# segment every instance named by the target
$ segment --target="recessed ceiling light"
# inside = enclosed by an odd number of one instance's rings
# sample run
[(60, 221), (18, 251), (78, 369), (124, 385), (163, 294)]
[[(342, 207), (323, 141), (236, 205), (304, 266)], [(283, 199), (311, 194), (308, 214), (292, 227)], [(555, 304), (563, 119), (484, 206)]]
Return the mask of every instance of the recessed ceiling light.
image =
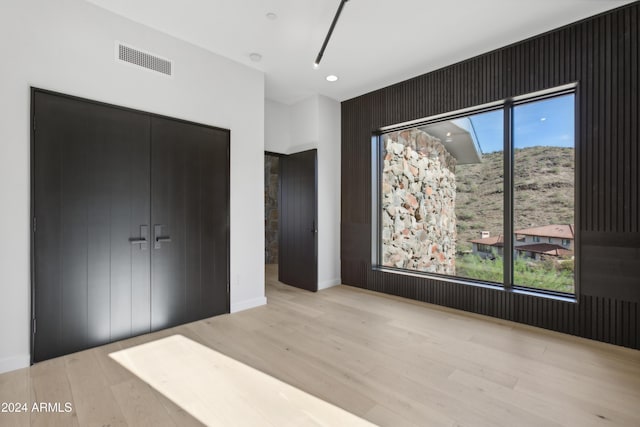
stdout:
[(262, 55), (258, 53), (250, 53), (249, 58), (254, 62), (260, 62), (262, 58)]
[(277, 19), (277, 15), (274, 13), (272, 12), (270, 12), (265, 15), (267, 19), (271, 20), (275, 20)]
[(338, 80), (338, 77), (334, 75), (328, 75), (326, 78), (326, 80), (330, 82), (334, 82)]

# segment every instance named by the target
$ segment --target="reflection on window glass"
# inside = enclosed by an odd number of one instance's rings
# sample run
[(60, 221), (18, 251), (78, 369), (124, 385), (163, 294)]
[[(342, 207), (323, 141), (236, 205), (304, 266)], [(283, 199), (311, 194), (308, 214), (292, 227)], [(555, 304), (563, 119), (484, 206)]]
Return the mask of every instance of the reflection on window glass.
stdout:
[(574, 293), (574, 167), (575, 163), (574, 122), (574, 95), (570, 94), (514, 106), (513, 110), (514, 178), (514, 284), (533, 288)]
[(381, 263), (385, 266), (502, 283), (503, 279), (503, 127), (503, 111), (498, 110), (432, 123), (415, 128), (382, 134), (383, 154), (381, 200)]

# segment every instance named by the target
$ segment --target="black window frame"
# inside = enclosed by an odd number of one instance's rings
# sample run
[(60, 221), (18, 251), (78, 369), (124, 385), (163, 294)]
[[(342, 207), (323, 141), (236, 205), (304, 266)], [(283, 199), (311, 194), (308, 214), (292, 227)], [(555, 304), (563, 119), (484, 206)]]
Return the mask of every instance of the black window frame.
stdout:
[[(371, 250), (371, 269), (397, 274), (423, 277), (446, 282), (497, 289), (504, 291), (551, 298), (569, 302), (577, 303), (580, 294), (579, 205), (580, 148), (579, 123), (579, 89), (578, 82), (569, 84), (477, 106), (399, 124), (382, 127), (373, 132), (371, 137), (372, 179), (371, 208), (372, 219)], [(503, 204), (503, 235), (511, 238), (504, 238), (503, 247), (503, 279), (502, 284), (474, 279), (386, 266), (382, 265), (382, 224), (381, 220), (382, 178), (384, 151), (382, 137), (385, 133), (410, 129), (448, 120), (499, 110), (503, 110)], [(517, 238), (514, 228), (514, 154), (514, 134), (513, 111), (517, 106), (562, 96), (571, 94), (574, 96), (574, 230), (574, 293), (569, 293), (523, 286), (514, 284), (513, 265), (517, 256), (515, 249)]]

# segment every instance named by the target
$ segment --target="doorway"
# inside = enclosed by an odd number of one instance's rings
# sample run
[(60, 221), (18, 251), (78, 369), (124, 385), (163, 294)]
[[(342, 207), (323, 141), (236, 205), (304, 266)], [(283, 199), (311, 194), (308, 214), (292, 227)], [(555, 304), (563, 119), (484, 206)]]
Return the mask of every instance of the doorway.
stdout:
[(264, 177), (265, 187), (264, 191), (265, 205), (265, 264), (268, 269), (277, 271), (279, 244), (279, 219), (280, 215), (279, 211), (280, 175), (279, 168), (281, 155), (273, 153), (265, 152), (265, 172)]
[(286, 155), (265, 154), (265, 261), (267, 265), (267, 275), (275, 273), (275, 263), (277, 263), (278, 281), (310, 291), (317, 291), (318, 287), (317, 259), (318, 253), (317, 200), (317, 149)]

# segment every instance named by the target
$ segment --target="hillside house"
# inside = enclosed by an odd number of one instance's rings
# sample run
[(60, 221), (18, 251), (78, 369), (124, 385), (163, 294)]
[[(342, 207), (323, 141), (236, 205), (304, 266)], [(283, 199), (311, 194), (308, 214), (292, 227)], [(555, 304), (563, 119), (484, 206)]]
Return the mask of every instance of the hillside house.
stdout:
[[(518, 256), (533, 258), (537, 260), (544, 256), (565, 257), (573, 257), (574, 249), (575, 232), (573, 224), (554, 224), (517, 230), (515, 232), (514, 250)], [(497, 255), (502, 257), (504, 243), (503, 236), (490, 236), (488, 232), (482, 231), (481, 238), (472, 240), (472, 253), (478, 255), (483, 258), (490, 258)]]
[(575, 229), (573, 224), (554, 224), (518, 230), (515, 231), (515, 237), (514, 248), (518, 256), (533, 258), (539, 260), (542, 256), (567, 257), (573, 256), (574, 252)]
[(504, 242), (503, 235), (494, 236), (490, 236), (489, 232), (485, 231), (481, 231), (481, 238), (472, 240), (472, 253), (479, 256), (484, 259), (489, 258), (493, 258), (496, 256), (503, 256), (503, 250)]

